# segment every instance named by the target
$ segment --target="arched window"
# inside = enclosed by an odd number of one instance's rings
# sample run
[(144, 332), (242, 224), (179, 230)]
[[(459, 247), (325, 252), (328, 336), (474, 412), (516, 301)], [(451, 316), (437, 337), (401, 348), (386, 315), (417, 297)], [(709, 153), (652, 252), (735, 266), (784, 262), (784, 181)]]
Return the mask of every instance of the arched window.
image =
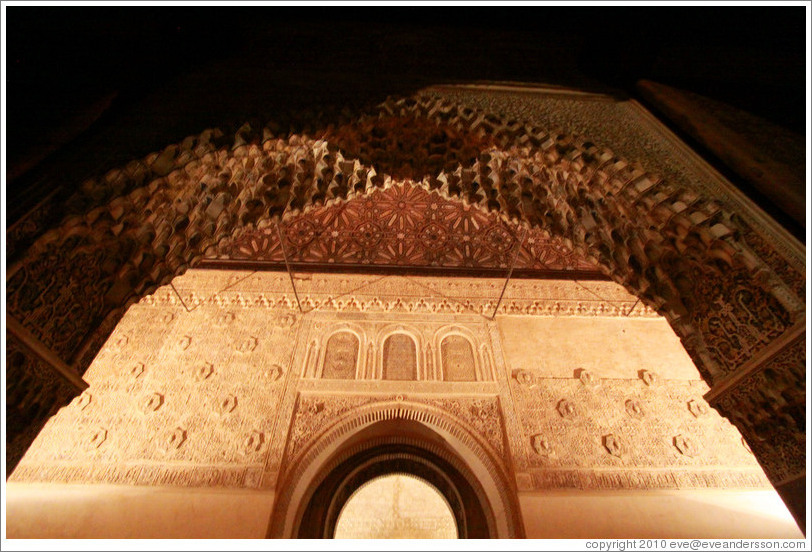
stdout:
[(413, 339), (406, 334), (398, 333), (390, 336), (385, 340), (383, 348), (383, 378), (389, 380), (417, 380), (417, 348)]
[(332, 335), (327, 343), (324, 362), (324, 368), (322, 374), (322, 378), (329, 379), (355, 379), (359, 348), (359, 340), (357, 336), (349, 331), (341, 331)]
[(449, 335), (442, 340), (441, 347), (441, 355), (444, 380), (449, 381), (476, 381), (476, 374), (475, 357), (471, 344), (468, 339), (460, 335)]

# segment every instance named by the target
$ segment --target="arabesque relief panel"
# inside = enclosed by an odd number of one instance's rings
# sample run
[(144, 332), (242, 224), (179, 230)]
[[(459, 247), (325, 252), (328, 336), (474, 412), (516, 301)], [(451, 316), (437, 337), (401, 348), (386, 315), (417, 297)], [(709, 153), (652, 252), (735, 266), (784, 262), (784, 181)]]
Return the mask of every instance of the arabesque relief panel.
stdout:
[(276, 422), (276, 413), (296, 341), (299, 319), (294, 312), (280, 309), (271, 314), (250, 308), (230, 309), (204, 304), (188, 310), (184, 306), (144, 302), (131, 307), (86, 374), (91, 387), (49, 421), (13, 475), (12, 480), (103, 482), (136, 484), (249, 487), (258, 485)]
[(577, 370), (573, 377), (565, 379), (541, 375), (535, 370), (514, 370), (511, 387), (521, 426), (523, 449), (513, 453), (532, 479), (531, 488), (639, 488), (767, 487), (768, 483), (748, 447), (734, 426), (706, 403), (702, 396), (709, 388), (700, 380), (672, 380), (650, 371), (643, 371), (634, 379), (602, 378), (587, 370)]
[[(487, 314), (500, 293), (499, 280), (299, 274), (293, 278), (305, 311), (300, 313), (287, 274), (192, 270), (130, 308), (85, 375), (91, 387), (51, 419), (10, 479), (19, 482), (71, 482), (271, 489), (336, 422), (375, 405), (415, 404), (465, 429), (516, 478), (519, 490), (579, 487), (601, 489), (767, 487), (766, 479), (735, 428), (710, 408), (702, 397), (708, 388), (696, 372), (686, 378), (691, 361), (666, 358), (674, 347), (665, 348), (658, 360), (656, 347), (647, 348), (650, 366), (663, 366), (664, 374), (651, 370), (637, 374), (641, 358), (612, 357), (612, 362), (624, 364), (603, 370), (605, 347), (585, 346), (587, 361), (562, 378), (560, 368), (570, 361), (550, 325), (567, 321), (593, 325), (597, 333), (634, 331), (639, 341), (662, 338), (658, 332), (647, 334), (644, 325), (660, 328), (666, 323), (617, 285), (607, 282), (515, 281), (505, 299), (512, 307), (493, 320)], [(409, 380), (385, 379), (386, 340), (393, 335), (407, 336), (414, 345), (417, 370)], [(539, 361), (524, 365), (505, 331), (532, 333), (527, 353)], [(459, 373), (474, 374), (468, 381), (446, 381), (444, 365), (451, 357)], [(442, 343), (452, 343), (461, 353), (450, 355)], [(337, 366), (344, 378), (329, 377)]]

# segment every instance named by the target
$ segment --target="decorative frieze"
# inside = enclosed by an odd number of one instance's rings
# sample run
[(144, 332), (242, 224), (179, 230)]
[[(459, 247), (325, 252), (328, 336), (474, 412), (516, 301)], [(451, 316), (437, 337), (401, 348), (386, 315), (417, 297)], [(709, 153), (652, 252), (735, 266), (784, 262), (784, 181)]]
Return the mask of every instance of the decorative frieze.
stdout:
[(736, 488), (769, 489), (769, 483), (760, 470), (756, 469), (678, 470), (648, 470), (644, 469), (602, 470), (552, 470), (546, 469), (530, 471), (530, 481), (526, 481), (524, 490), (544, 490), (567, 489), (594, 490), (645, 490), (668, 489), (723, 489)]
[[(415, 314), (492, 315), (505, 279), (491, 278), (487, 279), (457, 278), (451, 281), (428, 277), (368, 277), (360, 282), (351, 277), (325, 274), (311, 274), (296, 286), (304, 311)], [(562, 285), (553, 281), (513, 280), (497, 313), (504, 315), (627, 317), (638, 318), (658, 318), (653, 309), (637, 304), (638, 300), (611, 282), (590, 282), (588, 288)], [(158, 307), (197, 307), (206, 305), (229, 309), (253, 308), (284, 312), (295, 320), (296, 301), (286, 274), (272, 273), (245, 274), (251, 276), (237, 286), (213, 288), (210, 293), (194, 293), (185, 291), (182, 277), (174, 284), (180, 295), (171, 289), (162, 289), (141, 299), (140, 305)], [(195, 271), (196, 284), (206, 285), (206, 275), (217, 271)], [(229, 310), (224, 316), (235, 316)]]

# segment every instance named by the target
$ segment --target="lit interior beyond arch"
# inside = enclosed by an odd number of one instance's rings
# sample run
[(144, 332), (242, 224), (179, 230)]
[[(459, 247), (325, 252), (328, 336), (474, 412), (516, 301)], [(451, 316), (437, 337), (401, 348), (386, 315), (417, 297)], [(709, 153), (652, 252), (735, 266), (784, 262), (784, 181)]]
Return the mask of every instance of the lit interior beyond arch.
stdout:
[(424, 538), (437, 539), (453, 539), (458, 537), (457, 529), (453, 514), (446, 500), (437, 489), (420, 478), (401, 474), (390, 474), (372, 480), (356, 490), (343, 507), (336, 524), (335, 539), (420, 539)]

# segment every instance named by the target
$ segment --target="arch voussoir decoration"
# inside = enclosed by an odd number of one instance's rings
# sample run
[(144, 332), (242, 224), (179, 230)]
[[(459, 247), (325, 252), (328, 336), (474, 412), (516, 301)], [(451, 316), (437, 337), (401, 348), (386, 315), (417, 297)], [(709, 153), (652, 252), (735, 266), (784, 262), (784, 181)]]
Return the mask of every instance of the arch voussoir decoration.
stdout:
[[(414, 186), (499, 216), (503, 221), (538, 229), (567, 245), (668, 319), (710, 386), (730, 380), (752, 358), (803, 320), (805, 305), (797, 290), (803, 288), (803, 274), (779, 273), (764, 257), (764, 243), (758, 255), (744, 238), (754, 231), (723, 201), (659, 178), (587, 140), (510, 121), (427, 95), (388, 100), (375, 112), (331, 125), (313, 124), (313, 134), (276, 135), (273, 126), (241, 126), (229, 144), (221, 131), (210, 130), (84, 184), (75, 205), (86, 205), (40, 236), (7, 270), (8, 312), (82, 373), (127, 306), (244, 235), (294, 223), (298, 216), (320, 206), (340, 204), (395, 186)], [(790, 417), (775, 421), (796, 437), (805, 433)], [(766, 460), (772, 451), (757, 452), (769, 474), (775, 462)], [(787, 376), (798, 389), (806, 385), (793, 371)], [(791, 446), (792, 465), (804, 450)]]
[[(290, 536), (296, 533), (296, 526), (314, 483), (318, 483), (343, 462), (357, 453), (381, 444), (399, 444), (412, 445), (429, 452), (449, 463), (475, 487), (479, 503), (490, 506), (487, 513), (489, 531), (492, 536), (515, 538), (522, 535), (523, 531), (513, 484), (503, 457), (465, 422), (441, 408), (417, 402), (397, 399), (390, 401), (376, 402), (347, 411), (328, 427), (317, 434), (307, 434), (307, 443), (301, 448), (290, 448), (287, 453), (291, 456), (285, 464), (289, 468), (279, 476), (278, 492), (268, 536)], [(397, 436), (356, 440), (374, 425), (385, 422), (395, 422), (401, 425), (418, 425), (443, 436), (446, 446), (420, 438)]]

